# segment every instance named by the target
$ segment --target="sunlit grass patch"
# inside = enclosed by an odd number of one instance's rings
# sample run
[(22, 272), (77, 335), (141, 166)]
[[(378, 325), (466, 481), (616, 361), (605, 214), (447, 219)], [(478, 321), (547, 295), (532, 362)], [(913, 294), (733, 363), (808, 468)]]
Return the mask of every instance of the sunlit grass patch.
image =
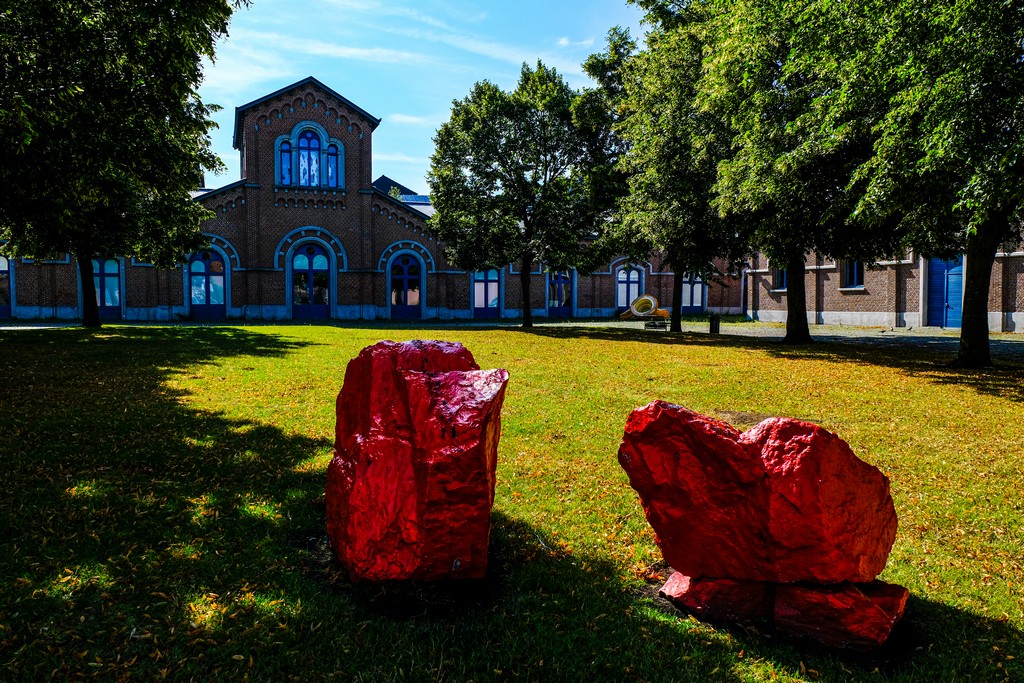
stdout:
[[(70, 679), (95, 675), (109, 679), (412, 680), (1000, 680), (1023, 676), (1024, 574), (1020, 550), (1024, 545), (1024, 396), (1019, 386), (1024, 368), (1009, 362), (989, 372), (957, 372), (930, 350), (881, 348), (852, 342), (791, 349), (764, 340), (593, 327), (485, 328), (350, 327), (115, 327), (96, 335), (76, 329), (0, 334), (0, 370), (6, 381), (0, 412), (5, 496), (0, 497), (0, 662), (12, 680)], [(896, 650), (873, 659), (851, 658), (778, 639), (765, 627), (725, 628), (702, 624), (656, 600), (656, 588), (669, 571), (615, 456), (629, 410), (655, 399), (675, 402), (746, 428), (769, 416), (784, 415), (815, 421), (848, 440), (856, 453), (889, 475), (901, 526), (884, 578), (909, 586), (913, 598)], [(504, 367), (512, 373), (503, 414), (488, 577), (482, 584), (416, 587), (351, 585), (331, 558), (324, 526), (324, 482), (333, 444), (335, 402), (348, 360), (366, 345), (385, 339), (437, 338), (465, 343), (483, 368)]]

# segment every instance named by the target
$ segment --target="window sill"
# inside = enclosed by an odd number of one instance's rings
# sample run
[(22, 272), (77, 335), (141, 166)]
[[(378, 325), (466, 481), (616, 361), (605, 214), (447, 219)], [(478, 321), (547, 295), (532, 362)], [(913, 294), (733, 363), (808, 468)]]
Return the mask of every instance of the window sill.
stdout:
[(347, 191), (343, 188), (335, 188), (313, 187), (274, 185), (274, 193), (281, 191), (288, 193), (297, 193), (318, 195), (319, 194), (336, 196), (339, 194), (343, 197), (347, 196)]
[(848, 287), (839, 287), (838, 291), (842, 293), (867, 293), (866, 287), (862, 286)]
[(771, 289), (770, 288), (769, 293), (778, 293), (783, 294), (787, 293), (788, 290), (785, 288), (781, 288), (783, 289)]

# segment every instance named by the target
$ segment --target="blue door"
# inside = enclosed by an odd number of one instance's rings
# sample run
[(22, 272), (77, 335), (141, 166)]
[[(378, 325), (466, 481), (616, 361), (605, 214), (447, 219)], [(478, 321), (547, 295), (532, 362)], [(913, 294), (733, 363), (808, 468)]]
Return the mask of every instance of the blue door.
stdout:
[(316, 243), (298, 246), (292, 257), (292, 319), (324, 319), (330, 317), (330, 275), (329, 260), (326, 250)]
[(421, 297), (422, 287), (420, 262), (414, 257), (407, 254), (398, 256), (392, 263), (391, 270), (391, 310), (390, 314), (392, 319), (419, 319), (421, 315)]
[(499, 317), (499, 310), (500, 284), (498, 271), (494, 269), (474, 272), (474, 318), (495, 319)]
[(929, 260), (928, 279), (927, 325), (948, 328), (960, 328), (962, 320), (963, 269), (963, 257), (948, 261), (935, 258)]
[(548, 318), (567, 318), (571, 316), (571, 277), (567, 271), (548, 271)]
[(3, 256), (0, 256), (0, 319), (11, 317), (12, 299), (11, 278), (10, 276), (11, 264), (10, 260)]
[(121, 295), (119, 262), (115, 259), (93, 259), (93, 277), (100, 320), (121, 320)]
[(225, 275), (225, 264), (222, 257), (214, 251), (205, 251), (193, 256), (189, 263), (190, 305), (191, 317), (200, 320), (223, 320), (226, 316)]

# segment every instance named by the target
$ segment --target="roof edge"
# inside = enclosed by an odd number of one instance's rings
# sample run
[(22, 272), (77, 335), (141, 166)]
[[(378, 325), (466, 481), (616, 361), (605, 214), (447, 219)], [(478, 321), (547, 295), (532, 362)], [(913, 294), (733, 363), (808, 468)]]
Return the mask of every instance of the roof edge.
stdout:
[(286, 86), (266, 95), (235, 108), (235, 120), (233, 138), (233, 148), (239, 150), (239, 146), (241, 119), (241, 114), (245, 111), (284, 94), (291, 90), (307, 85), (313, 84), (322, 89), (331, 96), (337, 99), (369, 121), (371, 126), (371, 130), (375, 130), (383, 120), (374, 116), (354, 103), (350, 100), (312, 76), (309, 76), (301, 80)]

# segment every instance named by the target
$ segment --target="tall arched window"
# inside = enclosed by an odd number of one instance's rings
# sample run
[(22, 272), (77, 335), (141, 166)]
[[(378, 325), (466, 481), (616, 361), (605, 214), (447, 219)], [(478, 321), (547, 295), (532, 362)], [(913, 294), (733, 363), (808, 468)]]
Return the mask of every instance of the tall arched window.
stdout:
[(338, 147), (332, 144), (328, 146), (326, 157), (326, 185), (330, 188), (338, 188), (338, 172), (339, 160)]
[(190, 300), (192, 317), (198, 319), (224, 319), (226, 312), (225, 281), (225, 264), (223, 258), (215, 251), (205, 251), (192, 257), (189, 266)]
[(279, 163), (280, 169), (280, 176), (279, 181), (281, 185), (292, 185), (291, 162), (291, 144), (287, 141), (281, 142)]
[(620, 312), (628, 308), (633, 301), (641, 295), (641, 273), (638, 268), (624, 267), (617, 271), (616, 278), (616, 305)]
[(300, 134), (298, 143), (299, 155), (299, 185), (306, 187), (315, 187), (319, 185), (320, 139), (314, 132), (307, 130)]
[(293, 319), (330, 318), (329, 306), (330, 302), (330, 262), (326, 251), (320, 244), (306, 244), (298, 247), (292, 256), (292, 289)]
[(12, 298), (11, 293), (10, 262), (5, 256), (0, 256), (0, 318), (7, 318), (11, 316)]
[(484, 271), (478, 271), (474, 273), (474, 318), (499, 318), (500, 279), (498, 269), (489, 269)]
[(391, 266), (391, 319), (417, 319), (421, 317), (421, 294), (422, 286), (420, 261), (408, 254), (403, 254), (394, 259)]
[(120, 268), (117, 259), (92, 259), (93, 277), (100, 319), (121, 319), (120, 282)]

